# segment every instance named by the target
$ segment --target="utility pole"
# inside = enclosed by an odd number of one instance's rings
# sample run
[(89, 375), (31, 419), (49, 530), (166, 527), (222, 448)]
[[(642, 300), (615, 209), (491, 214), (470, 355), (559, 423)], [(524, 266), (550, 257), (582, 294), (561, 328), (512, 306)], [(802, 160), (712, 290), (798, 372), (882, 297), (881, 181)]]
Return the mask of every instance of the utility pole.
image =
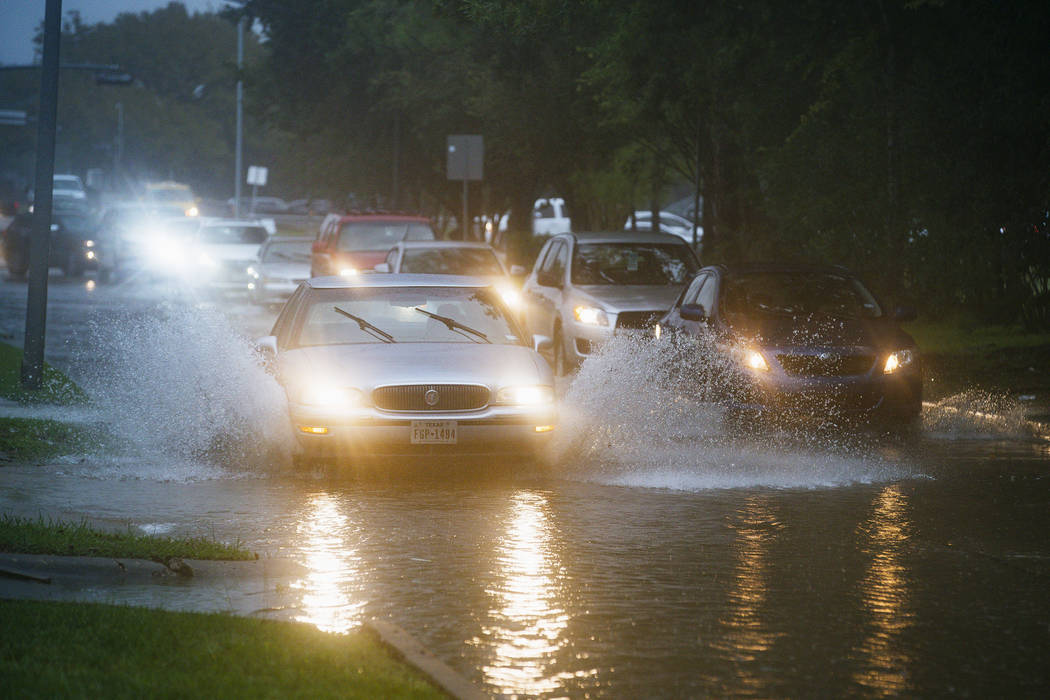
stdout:
[(34, 213), (32, 221), (28, 278), (26, 323), (21, 372), (22, 387), (32, 391), (40, 388), (43, 374), (47, 300), (47, 289), (53, 193), (53, 183), (57, 117), (57, 108), (62, 0), (46, 0), (40, 103), (38, 118), (35, 179)]
[(119, 177), (119, 173), (122, 165), (122, 161), (124, 146), (124, 111), (122, 102), (116, 102), (115, 106), (117, 113), (117, 127), (114, 154), (114, 178)]
[(242, 15), (238, 22), (237, 31), (237, 73), (236, 96), (236, 134), (235, 157), (235, 173), (234, 216), (239, 218), (241, 214), (241, 185), (243, 166), (243, 79), (242, 81), (244, 28), (246, 21), (246, 17)]

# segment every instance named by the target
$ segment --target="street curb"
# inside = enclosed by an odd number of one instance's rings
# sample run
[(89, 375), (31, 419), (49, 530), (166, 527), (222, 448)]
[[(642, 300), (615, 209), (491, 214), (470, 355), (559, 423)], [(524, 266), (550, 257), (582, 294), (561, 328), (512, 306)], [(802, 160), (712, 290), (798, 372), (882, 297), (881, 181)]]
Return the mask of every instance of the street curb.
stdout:
[(448, 694), (460, 700), (482, 700), (490, 697), (435, 656), (406, 631), (393, 623), (377, 620), (363, 623), (364, 628), (376, 636), (381, 643), (410, 665), (418, 670)]

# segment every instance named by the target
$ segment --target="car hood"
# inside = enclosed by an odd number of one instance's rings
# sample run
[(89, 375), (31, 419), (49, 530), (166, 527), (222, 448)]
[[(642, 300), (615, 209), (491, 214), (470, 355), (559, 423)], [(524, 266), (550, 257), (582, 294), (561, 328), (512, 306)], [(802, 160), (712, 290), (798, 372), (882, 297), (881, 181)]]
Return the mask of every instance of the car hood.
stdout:
[(575, 288), (575, 298), (584, 301), (594, 301), (609, 312), (666, 310), (670, 308), (682, 290), (682, 285), (586, 285)]
[(282, 375), (289, 381), (321, 377), (344, 386), (353, 386), (367, 391), (378, 386), (397, 384), (463, 383), (468, 384), (483, 384), (493, 388), (510, 385), (553, 385), (553, 379), (549, 366), (538, 353), (524, 346), (468, 343), (414, 343), (394, 344), (377, 343), (318, 346), (292, 349), (281, 354)]
[(779, 347), (839, 347), (867, 347), (879, 349), (891, 349), (915, 346), (912, 338), (887, 319), (856, 319), (815, 314), (802, 317), (731, 317), (726, 321), (734, 334), (742, 338), (756, 339), (764, 345)]
[(201, 249), (209, 256), (217, 260), (230, 261), (247, 261), (256, 258), (260, 247), (260, 244), (204, 244)]
[(308, 262), (304, 263), (282, 262), (278, 263), (261, 263), (258, 268), (262, 276), (271, 278), (294, 279), (305, 279), (310, 277), (310, 265)]

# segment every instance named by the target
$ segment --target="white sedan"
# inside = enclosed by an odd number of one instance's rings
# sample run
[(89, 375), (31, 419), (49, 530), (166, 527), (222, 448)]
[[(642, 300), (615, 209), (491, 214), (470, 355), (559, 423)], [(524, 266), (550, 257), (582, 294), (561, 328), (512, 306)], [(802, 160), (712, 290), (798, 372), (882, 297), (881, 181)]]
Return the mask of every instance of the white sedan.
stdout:
[(527, 336), (497, 293), (486, 281), (468, 277), (404, 274), (313, 278), (302, 284), (284, 306), (270, 335), (257, 341), (259, 349), (287, 391), (290, 418), (305, 461), (387, 455), (433, 458), (466, 455), (534, 458), (551, 437), (556, 425), (553, 373), (537, 350), (550, 344), (548, 338)]

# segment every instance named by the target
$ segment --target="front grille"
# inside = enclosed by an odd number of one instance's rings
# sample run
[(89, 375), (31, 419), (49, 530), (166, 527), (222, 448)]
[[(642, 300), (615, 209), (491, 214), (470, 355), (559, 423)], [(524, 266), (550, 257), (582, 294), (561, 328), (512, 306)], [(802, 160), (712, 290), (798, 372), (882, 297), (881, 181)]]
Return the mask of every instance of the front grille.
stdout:
[(652, 311), (636, 311), (620, 312), (617, 317), (617, 328), (630, 329), (650, 329), (662, 315), (664, 311), (658, 310)]
[(819, 355), (805, 355), (783, 354), (777, 355), (777, 360), (783, 368), (787, 374), (794, 376), (849, 376), (866, 374), (871, 368), (875, 360), (874, 355), (842, 355), (831, 353), (824, 353)]
[[(490, 392), (487, 387), (475, 385), (417, 384), (380, 387), (372, 391), (373, 402), (377, 409), (395, 411), (453, 411), (474, 410), (482, 408), (488, 404)], [(427, 392), (432, 390), (436, 393), (436, 402), (429, 406), (426, 400)]]

